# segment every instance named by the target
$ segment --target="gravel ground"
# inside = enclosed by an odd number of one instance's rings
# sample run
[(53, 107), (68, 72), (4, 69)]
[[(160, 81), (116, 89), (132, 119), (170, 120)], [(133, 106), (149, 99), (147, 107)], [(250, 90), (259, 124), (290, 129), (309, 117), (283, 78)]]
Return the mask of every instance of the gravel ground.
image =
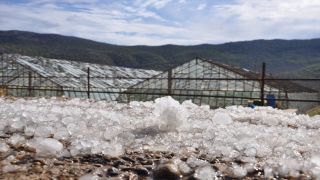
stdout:
[[(93, 179), (118, 180), (147, 180), (156, 179), (160, 180), (185, 179), (191, 180), (198, 179), (229, 179), (288, 179), (316, 179), (300, 170), (299, 175), (294, 177), (289, 175), (265, 178), (264, 175), (263, 163), (255, 162), (250, 163), (246, 170), (248, 172), (245, 176), (241, 176), (241, 172), (235, 172), (233, 167), (239, 165), (243, 166), (249, 163), (236, 159), (230, 160), (219, 157), (211, 157), (207, 154), (203, 154), (196, 149), (190, 149), (189, 151), (181, 153), (174, 152), (144, 151), (128, 152), (118, 157), (112, 157), (104, 155), (81, 154), (74, 157), (40, 157), (36, 156), (36, 149), (29, 147), (25, 144), (10, 144), (8, 141), (12, 134), (0, 134), (0, 143), (5, 143), (9, 145), (10, 150), (2, 153), (0, 149), (0, 179), (35, 179), (39, 180), (50, 179), (78, 179), (82, 180)], [(60, 140), (66, 149), (69, 142)], [(24, 136), (27, 140), (33, 137)], [(193, 158), (193, 162), (189, 161)]]
[[(220, 158), (210, 158), (205, 154), (201, 154), (196, 150), (190, 151), (182, 155), (168, 152), (149, 152), (145, 151), (135, 152), (127, 152), (123, 155), (118, 157), (112, 157), (104, 155), (97, 155), (85, 154), (73, 157), (37, 157), (35, 149), (23, 144), (13, 145), (9, 143), (10, 150), (6, 152), (0, 153), (1, 168), (0, 179), (88, 179), (127, 180), (172, 179), (204, 179), (205, 175), (200, 172), (201, 167), (212, 168), (215, 173), (215, 179), (265, 179), (263, 175), (264, 173), (263, 169), (259, 167), (259, 163), (255, 163), (254, 167), (251, 172), (244, 177), (239, 177), (235, 175), (231, 167), (235, 164), (242, 164), (242, 160), (236, 160), (232, 162), (224, 160)], [(295, 178), (289, 176), (277, 177), (273, 179), (314, 179), (301, 172), (300, 177)], [(10, 135), (0, 137), (0, 142), (6, 142)], [(190, 156), (197, 160), (193, 163), (187, 162)], [(69, 142), (61, 142), (65, 145)], [(208, 173), (208, 179), (212, 176)]]

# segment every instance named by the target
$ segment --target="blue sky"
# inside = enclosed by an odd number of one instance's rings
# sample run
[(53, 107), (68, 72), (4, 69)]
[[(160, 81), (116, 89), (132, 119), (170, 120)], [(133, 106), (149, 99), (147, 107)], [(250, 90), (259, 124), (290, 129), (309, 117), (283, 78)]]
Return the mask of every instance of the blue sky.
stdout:
[(41, 33), (51, 33), (79, 37), (96, 41), (120, 45), (157, 45), (172, 44), (181, 45), (212, 44), (259, 39), (305, 39), (320, 38), (320, 0), (0, 0), (0, 30), (20, 30)]

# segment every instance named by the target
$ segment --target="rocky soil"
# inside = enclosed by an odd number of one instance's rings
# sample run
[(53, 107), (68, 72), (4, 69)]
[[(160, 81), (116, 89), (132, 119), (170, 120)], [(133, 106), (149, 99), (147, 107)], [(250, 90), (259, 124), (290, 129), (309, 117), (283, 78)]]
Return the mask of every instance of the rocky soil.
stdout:
[[(257, 163), (253, 163), (252, 169), (248, 171), (249, 173), (244, 177), (239, 177), (239, 173), (235, 174), (231, 168), (235, 165), (240, 165), (244, 163), (240, 160), (226, 161), (220, 158), (209, 158), (206, 154), (202, 154), (196, 150), (191, 150), (182, 155), (168, 152), (153, 152), (147, 151), (131, 152), (127, 152), (123, 155), (116, 157), (112, 157), (105, 155), (97, 155), (85, 154), (72, 157), (37, 157), (35, 149), (23, 144), (13, 145), (9, 143), (10, 151), (0, 153), (0, 166), (1, 170), (0, 175), (0, 179), (83, 179), (130, 180), (169, 179), (187, 179), (189, 180), (196, 179), (264, 179), (264, 169)], [(274, 177), (277, 179), (314, 179), (302, 172), (299, 177), (294, 178), (287, 175)], [(10, 135), (0, 137), (0, 142), (6, 142)], [(69, 142), (61, 142), (65, 145)]]

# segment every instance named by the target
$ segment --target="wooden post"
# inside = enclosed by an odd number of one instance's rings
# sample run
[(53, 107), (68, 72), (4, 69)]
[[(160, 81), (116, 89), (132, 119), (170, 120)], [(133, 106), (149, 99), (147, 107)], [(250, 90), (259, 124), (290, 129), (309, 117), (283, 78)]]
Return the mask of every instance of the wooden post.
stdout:
[(32, 92), (31, 94), (32, 88), (32, 73), (30, 69), (29, 72), (29, 82), (28, 86), (29, 84), (28, 88), (29, 92), (29, 97), (32, 97)]
[(264, 106), (264, 92), (265, 78), (265, 63), (264, 61), (262, 65), (262, 69), (261, 84), (261, 91), (260, 96), (261, 106)]
[(171, 68), (168, 72), (168, 95), (172, 96), (171, 95), (172, 91), (171, 93), (172, 85), (172, 70)]
[(90, 99), (90, 69), (88, 66), (87, 73), (87, 84), (88, 90), (87, 88), (88, 99)]

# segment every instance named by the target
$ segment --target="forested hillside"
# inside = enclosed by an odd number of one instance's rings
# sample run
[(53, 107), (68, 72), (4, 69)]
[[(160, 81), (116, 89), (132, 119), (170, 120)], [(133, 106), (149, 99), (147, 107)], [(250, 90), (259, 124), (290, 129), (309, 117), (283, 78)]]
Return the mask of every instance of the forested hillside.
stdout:
[(11, 53), (16, 53), (31, 56), (41, 56), (49, 58), (63, 59), (128, 67), (161, 70), (166, 70), (189, 60), (195, 57), (199, 57), (258, 71), (261, 69), (261, 62), (266, 62), (267, 68), (267, 73), (281, 77), (320, 78), (320, 39), (302, 40), (260, 40), (237, 42), (233, 42), (217, 45), (204, 44), (193, 46), (163, 45), (164, 46), (124, 46), (114, 45), (73, 37), (64, 36), (52, 34), (41, 34), (19, 31), (0, 31), (0, 52)]

